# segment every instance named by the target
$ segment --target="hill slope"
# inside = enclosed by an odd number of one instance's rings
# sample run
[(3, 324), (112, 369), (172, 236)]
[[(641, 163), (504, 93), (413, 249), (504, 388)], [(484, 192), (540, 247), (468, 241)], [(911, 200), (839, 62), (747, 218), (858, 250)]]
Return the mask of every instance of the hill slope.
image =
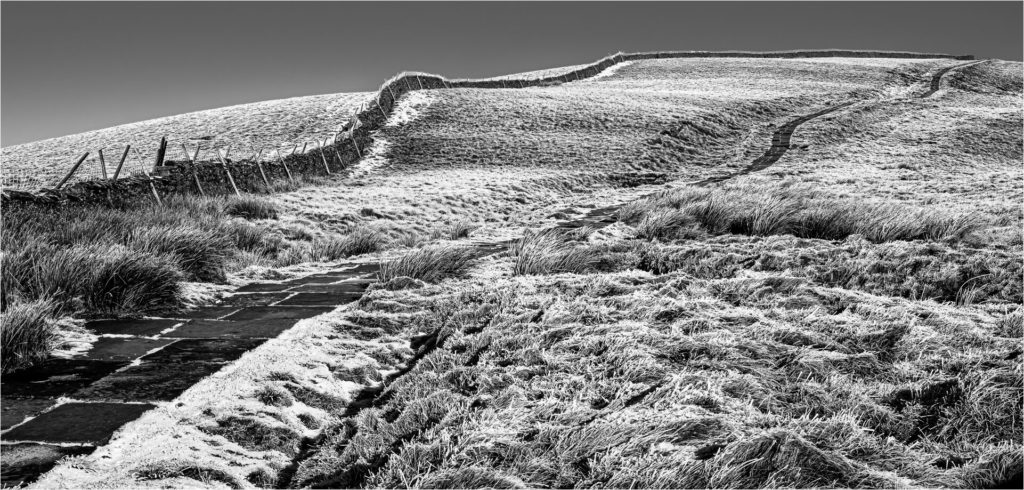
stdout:
[[(1018, 483), (1021, 471), (1022, 335), (1021, 64), (990, 61), (954, 72), (929, 93), (934, 74), (962, 62), (949, 60), (789, 59), (650, 59), (620, 65), (593, 79), (544, 88), (424, 91), (405, 95), (365, 159), (349, 174), (272, 197), (282, 214), (267, 226), (311, 233), (370, 227), (400, 239), (381, 258), (385, 269), (417, 277), (382, 277), (356, 302), (303, 326), (303, 338), (276, 338), (122, 430), (90, 457), (65, 462), (39, 482), (39, 487), (102, 487), (173, 484), (351, 487), (985, 487)], [(517, 238), (506, 251), (445, 268), (422, 265), (442, 248), (488, 243)], [(460, 222), (481, 226), (469, 239), (429, 234)], [(772, 139), (801, 120), (784, 152)], [(771, 151), (782, 155), (772, 165), (746, 169)], [(272, 371), (260, 362), (279, 358)]]

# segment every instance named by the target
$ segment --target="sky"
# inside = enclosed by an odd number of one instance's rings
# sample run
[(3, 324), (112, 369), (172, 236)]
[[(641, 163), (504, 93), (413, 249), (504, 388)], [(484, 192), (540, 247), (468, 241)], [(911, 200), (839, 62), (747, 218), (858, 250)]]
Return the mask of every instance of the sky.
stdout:
[(827, 48), (926, 51), (1015, 60), (1022, 60), (1024, 2), (367, 2), (4, 2), (0, 2), (0, 147), (170, 115), (249, 102), (315, 94), (376, 90), (385, 79), (403, 70), (419, 70), (454, 77), (481, 77), (589, 62), (616, 51), (685, 50), (770, 50)]

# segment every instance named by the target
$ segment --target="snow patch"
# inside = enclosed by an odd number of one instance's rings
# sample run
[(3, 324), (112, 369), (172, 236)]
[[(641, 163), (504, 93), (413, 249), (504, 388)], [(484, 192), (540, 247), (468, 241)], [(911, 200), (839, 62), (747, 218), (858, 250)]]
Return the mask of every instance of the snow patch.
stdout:
[(595, 81), (604, 78), (610, 77), (617, 73), (620, 68), (626, 67), (632, 65), (635, 61), (625, 61), (612, 65), (588, 80), (591, 81)]
[(368, 147), (366, 156), (352, 167), (351, 177), (356, 178), (363, 177), (373, 172), (377, 169), (389, 163), (387, 155), (391, 145), (388, 141), (379, 135), (374, 135), (372, 144)]
[(434, 95), (423, 90), (412, 91), (401, 97), (391, 116), (386, 123), (386, 127), (396, 127), (414, 120), (418, 118), (436, 99)]

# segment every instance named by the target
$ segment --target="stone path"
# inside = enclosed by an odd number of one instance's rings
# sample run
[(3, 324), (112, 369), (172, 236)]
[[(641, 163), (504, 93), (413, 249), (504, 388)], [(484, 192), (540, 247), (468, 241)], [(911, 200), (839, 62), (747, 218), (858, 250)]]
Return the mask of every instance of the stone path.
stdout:
[(238, 289), (221, 303), (188, 312), (179, 317), (90, 321), (85, 326), (100, 337), (88, 351), (67, 359), (52, 359), (24, 371), (2, 376), (0, 451), (2, 455), (0, 482), (5, 487), (30, 482), (52, 467), (62, 456), (87, 454), (108, 441), (115, 431), (155, 406), (156, 402), (168, 402), (202, 379), (301, 321), (359, 299), (378, 269), (378, 264), (349, 264), (330, 271), (282, 282), (249, 284)]

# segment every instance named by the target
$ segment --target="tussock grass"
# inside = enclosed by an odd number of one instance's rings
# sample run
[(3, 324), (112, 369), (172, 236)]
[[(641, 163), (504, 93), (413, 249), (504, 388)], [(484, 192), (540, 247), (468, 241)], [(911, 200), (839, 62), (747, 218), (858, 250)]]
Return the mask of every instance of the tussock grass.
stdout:
[(315, 238), (309, 242), (299, 242), (294, 244), (278, 253), (274, 262), (279, 266), (284, 266), (307, 262), (328, 262), (363, 254), (376, 252), (385, 248), (388, 243), (387, 237), (378, 231), (364, 228), (356, 228), (347, 235), (343, 236), (332, 236), (321, 238)]
[(228, 198), (224, 208), (226, 214), (249, 219), (278, 219), (278, 208), (271, 202), (263, 198), (248, 196), (235, 196)]
[[(130, 248), (157, 256), (163, 256), (171, 258), (175, 261), (188, 280), (208, 282), (219, 282), (225, 280), (225, 263), (230, 253), (231, 237), (185, 225), (172, 228), (145, 228), (134, 233), (129, 240)], [(250, 245), (238, 247), (242, 249), (252, 249)]]
[(935, 206), (919, 206), (886, 202), (865, 202), (833, 197), (807, 188), (758, 185), (736, 185), (716, 190), (690, 189), (673, 192), (632, 204), (619, 214), (619, 219), (628, 223), (639, 223), (638, 236), (650, 239), (668, 239), (674, 237), (676, 230), (686, 236), (691, 219), (712, 234), (776, 235), (789, 234), (800, 237), (839, 240), (858, 234), (875, 243), (916, 240), (959, 240), (988, 224), (990, 219), (981, 213)]
[(476, 230), (479, 227), (468, 222), (461, 221), (456, 223), (455, 223), (442, 230), (435, 230), (431, 235), (431, 239), (440, 239), (457, 240), (469, 237), (472, 231)]
[(2, 362), (2, 372), (8, 372), (46, 358), (59, 340), (58, 330), (54, 323), (54, 306), (51, 300), (37, 300), (30, 302), (17, 301), (7, 306), (0, 315), (0, 347), (3, 351)]
[(387, 282), (400, 277), (407, 277), (428, 282), (438, 282), (444, 279), (464, 276), (475, 260), (475, 251), (471, 248), (446, 245), (439, 245), (418, 249), (410, 252), (397, 259), (382, 263), (378, 277), (380, 281)]
[(522, 238), (511, 245), (508, 253), (514, 260), (513, 271), (514, 275), (535, 275), (565, 273), (580, 273), (591, 269), (594, 263), (594, 259), (591, 253), (584, 247), (580, 247), (572, 233), (554, 228), (550, 228), (539, 231), (527, 231)]

